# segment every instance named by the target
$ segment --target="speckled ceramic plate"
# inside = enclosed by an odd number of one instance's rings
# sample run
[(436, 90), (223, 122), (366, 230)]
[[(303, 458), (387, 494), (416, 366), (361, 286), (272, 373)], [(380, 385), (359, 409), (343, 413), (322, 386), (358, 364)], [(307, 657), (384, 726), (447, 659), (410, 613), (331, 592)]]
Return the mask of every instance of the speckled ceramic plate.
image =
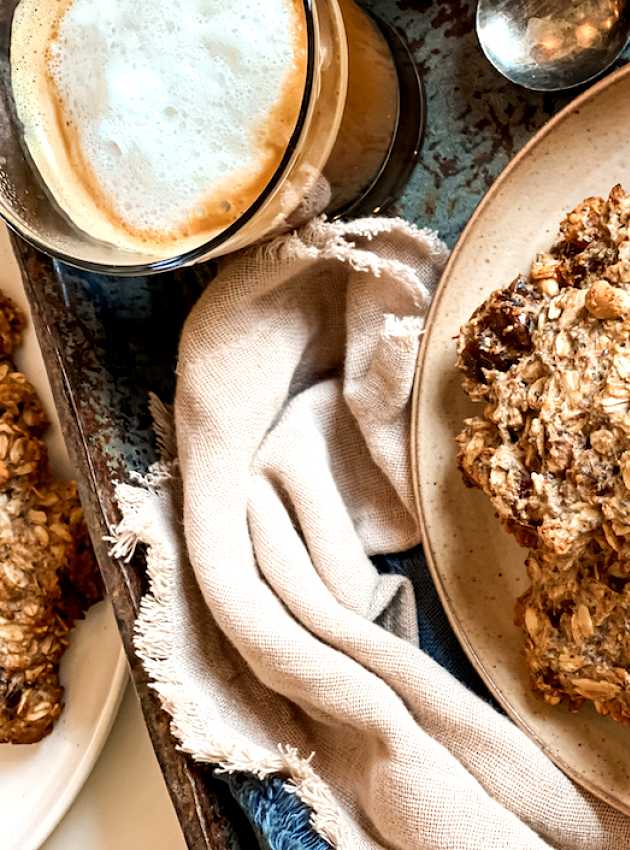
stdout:
[[(110, 602), (102, 602), (90, 610), (85, 619), (72, 631), (70, 646), (62, 661), (60, 676), (65, 689), (65, 708), (52, 733), (40, 743), (27, 746), (0, 745), (0, 850), (36, 850), (64, 816), (89, 775), (109, 734), (127, 678), (127, 667)], [(16, 354), (17, 363), (33, 383), (52, 423), (45, 437), (54, 474), (67, 479), (73, 475), (54, 406), (43, 360), (31, 322), (29, 322), (23, 344)], [(0, 289), (14, 299), (25, 312), (29, 311), (19, 272), (4, 225), (0, 225)]]
[(524, 551), (501, 529), (485, 496), (465, 488), (455, 465), (454, 439), (464, 418), (475, 409), (462, 392), (455, 368), (455, 334), (489, 292), (510, 282), (520, 272), (526, 272), (535, 252), (551, 245), (563, 214), (586, 196), (606, 193), (618, 181), (630, 188), (630, 67), (626, 67), (588, 90), (540, 131), (503, 172), (470, 220), (449, 262), (431, 311), (417, 374), (412, 447), (426, 554), (450, 621), (472, 662), (505, 710), (565, 772), (598, 796), (630, 815), (630, 730), (598, 716), (589, 706), (574, 715), (561, 707), (551, 708), (530, 693), (521, 650), (521, 633), (513, 624), (514, 602), (528, 584), (523, 567)]

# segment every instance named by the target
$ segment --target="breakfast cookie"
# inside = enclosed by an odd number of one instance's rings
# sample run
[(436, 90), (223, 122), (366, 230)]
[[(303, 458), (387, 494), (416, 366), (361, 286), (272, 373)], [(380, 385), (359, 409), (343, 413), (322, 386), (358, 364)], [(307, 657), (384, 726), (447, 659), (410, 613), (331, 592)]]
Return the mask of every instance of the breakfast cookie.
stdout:
[[(69, 641), (70, 629), (89, 607), (101, 598), (102, 588), (86, 529), (75, 483), (52, 480), (42, 436), (48, 424), (40, 402), (31, 384), (9, 361), (0, 361), (0, 743), (33, 743), (48, 735), (62, 710), (63, 688), (59, 680), (59, 664)], [(22, 319), (16, 307), (0, 298), (0, 345), (7, 356), (20, 339)]]
[(534, 687), (552, 704), (565, 697), (573, 707), (591, 699), (597, 710), (621, 720), (630, 721), (630, 635), (625, 622), (630, 614), (630, 320), (630, 199), (618, 185), (607, 198), (588, 198), (562, 221), (558, 240), (549, 253), (537, 256), (527, 277), (519, 277), (504, 290), (493, 293), (460, 331), (458, 366), (464, 374), (464, 388), (471, 399), (484, 403), (483, 414), (467, 420), (458, 441), (458, 462), (466, 483), (481, 488), (490, 498), (502, 523), (530, 553), (527, 564), (532, 586), (519, 603), (517, 617), (526, 634), (526, 653)]

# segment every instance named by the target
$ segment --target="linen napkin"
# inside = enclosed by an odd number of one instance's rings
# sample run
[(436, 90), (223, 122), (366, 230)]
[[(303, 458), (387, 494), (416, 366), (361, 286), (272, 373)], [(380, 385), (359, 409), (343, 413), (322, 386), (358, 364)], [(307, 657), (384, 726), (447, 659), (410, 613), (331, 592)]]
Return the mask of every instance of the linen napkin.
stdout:
[(417, 647), (415, 604), (410, 582), (401, 576), (378, 574), (368, 556), (406, 550), (419, 540), (409, 462), (410, 396), (424, 317), (447, 252), (435, 235), (395, 219), (331, 223), (319, 218), (291, 235), (226, 260), (188, 318), (181, 340), (174, 416), (154, 399), (153, 408), (163, 461), (134, 483), (117, 488), (122, 518), (113, 554), (123, 557), (140, 541), (146, 545), (151, 591), (142, 604), (136, 631), (137, 648), (183, 750), (226, 771), (285, 778), (288, 788), (310, 809), (312, 829), (339, 850), (495, 850), (553, 848), (617, 849), (630, 844), (630, 821), (576, 786), (510, 721), (472, 693)]

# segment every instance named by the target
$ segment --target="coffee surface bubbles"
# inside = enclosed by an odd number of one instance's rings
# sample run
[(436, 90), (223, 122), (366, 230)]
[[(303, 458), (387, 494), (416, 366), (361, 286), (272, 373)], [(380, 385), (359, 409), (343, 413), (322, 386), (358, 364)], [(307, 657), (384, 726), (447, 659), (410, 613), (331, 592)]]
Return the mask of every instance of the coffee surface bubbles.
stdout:
[(243, 213), (260, 194), (278, 166), (296, 124), (304, 88), (306, 57), (304, 13), (301, 0), (85, 0), (21, 0), (14, 18), (12, 37), (12, 82), (15, 101), (29, 151), (48, 189), (77, 226), (95, 237), (126, 248), (170, 253), (174, 244), (200, 243), (225, 229)]

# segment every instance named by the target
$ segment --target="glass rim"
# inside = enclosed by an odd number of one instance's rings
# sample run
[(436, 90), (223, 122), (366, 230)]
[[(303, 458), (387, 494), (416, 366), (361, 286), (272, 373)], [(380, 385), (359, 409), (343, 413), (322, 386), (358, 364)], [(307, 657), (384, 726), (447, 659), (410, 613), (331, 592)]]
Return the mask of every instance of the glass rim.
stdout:
[(284, 176), (302, 137), (314, 90), (315, 70), (315, 15), (313, 6), (316, 0), (302, 0), (306, 23), (307, 47), (307, 61), (305, 81), (300, 108), (294, 129), (281, 159), (264, 188), (245, 211), (228, 227), (211, 239), (196, 247), (175, 256), (156, 260), (152, 262), (124, 265), (114, 265), (83, 260), (50, 247), (35, 234), (26, 234), (18, 223), (10, 220), (13, 216), (0, 210), (5, 223), (22, 239), (36, 249), (48, 255), (54, 260), (85, 271), (119, 277), (136, 277), (170, 271), (192, 265), (223, 244), (249, 223), (276, 189)]

